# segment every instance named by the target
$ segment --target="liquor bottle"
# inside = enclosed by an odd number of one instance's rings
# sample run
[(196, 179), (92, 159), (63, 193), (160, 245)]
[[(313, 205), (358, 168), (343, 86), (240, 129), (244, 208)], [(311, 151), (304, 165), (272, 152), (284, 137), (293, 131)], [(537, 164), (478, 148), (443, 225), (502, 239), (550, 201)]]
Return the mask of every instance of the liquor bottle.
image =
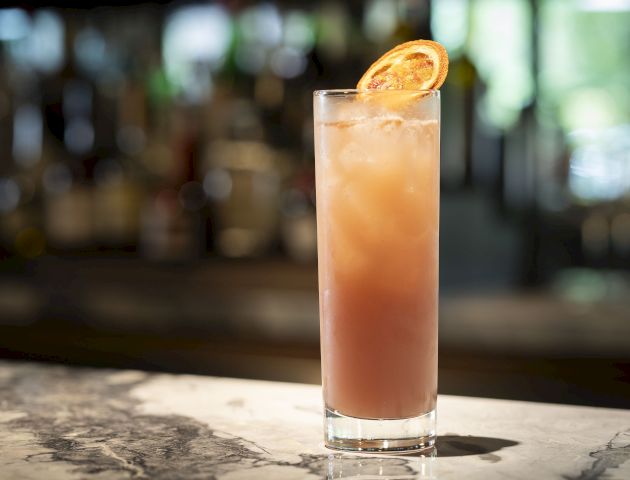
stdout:
[(182, 109), (172, 108), (168, 124), (168, 144), (156, 139), (151, 142), (161, 150), (167, 163), (163, 165), (162, 179), (148, 199), (142, 211), (141, 251), (145, 257), (156, 261), (179, 262), (191, 260), (199, 256), (205, 243), (203, 223), (201, 212), (205, 199), (201, 185), (196, 179), (198, 148), (198, 128), (192, 120), (194, 116)]
[(93, 118), (94, 89), (90, 79), (76, 69), (75, 60), (72, 54), (78, 23), (68, 20), (65, 39), (66, 62), (59, 75), (49, 82), (44, 100), (45, 106), (46, 126), (59, 143), (55, 158), (47, 168), (43, 176), (44, 192), (44, 221), (47, 238), (53, 250), (62, 252), (83, 250), (93, 247), (93, 224), (92, 189), (90, 184), (96, 159), (94, 148), (95, 132)]
[(103, 152), (94, 169), (94, 228), (98, 244), (103, 247), (130, 250), (135, 250), (139, 237), (141, 208), (145, 196), (144, 187), (141, 181), (144, 173), (138, 166), (146, 145), (147, 116), (146, 95), (144, 85), (128, 73), (120, 83), (114, 103), (111, 98), (104, 98), (98, 107), (100, 111), (105, 111), (108, 105), (113, 103), (114, 107), (107, 117), (107, 125), (102, 125), (101, 130), (106, 137), (102, 142)]

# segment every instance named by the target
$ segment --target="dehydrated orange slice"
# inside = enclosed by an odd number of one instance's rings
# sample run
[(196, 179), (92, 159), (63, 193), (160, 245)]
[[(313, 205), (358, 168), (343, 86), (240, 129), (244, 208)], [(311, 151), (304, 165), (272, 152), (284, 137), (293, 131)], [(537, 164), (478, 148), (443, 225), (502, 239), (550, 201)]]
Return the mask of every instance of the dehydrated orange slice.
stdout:
[(437, 42), (426, 40), (416, 40), (401, 44), (386, 53), (371, 65), (356, 85), (358, 90), (423, 90), (438, 89), (443, 83), (448, 73), (448, 56), (444, 47)]

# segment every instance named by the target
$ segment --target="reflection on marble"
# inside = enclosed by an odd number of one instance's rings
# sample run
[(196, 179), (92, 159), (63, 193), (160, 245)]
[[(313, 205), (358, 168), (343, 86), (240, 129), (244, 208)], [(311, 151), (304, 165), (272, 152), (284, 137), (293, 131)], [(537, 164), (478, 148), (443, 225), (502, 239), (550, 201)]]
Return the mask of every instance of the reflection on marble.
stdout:
[(436, 463), (437, 455), (434, 451), (428, 455), (407, 456), (369, 457), (344, 454), (331, 454), (328, 458), (327, 480), (340, 479), (356, 479), (365, 480), (369, 479), (390, 480), (436, 480)]
[(577, 480), (630, 478), (630, 411), (443, 396), (439, 400), (439, 409), (437, 454), (397, 456), (343, 454), (326, 450), (322, 444), (322, 421), (320, 389), (314, 386), (181, 375), (148, 374), (143, 372), (99, 370), (0, 362), (0, 479), (205, 479), (228, 480), (251, 479), (432, 479), (551, 478)]

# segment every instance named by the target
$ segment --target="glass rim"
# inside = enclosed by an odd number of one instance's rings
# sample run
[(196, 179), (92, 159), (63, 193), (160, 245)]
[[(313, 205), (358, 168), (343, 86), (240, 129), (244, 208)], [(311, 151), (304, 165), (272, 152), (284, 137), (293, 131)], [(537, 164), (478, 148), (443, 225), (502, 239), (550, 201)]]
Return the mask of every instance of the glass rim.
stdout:
[(387, 90), (369, 89), (324, 89), (320, 90), (316, 90), (312, 93), (314, 97), (326, 97), (331, 96), (335, 97), (350, 96), (355, 96), (361, 94), (374, 95), (387, 94), (391, 94), (394, 92), (413, 94), (423, 94), (426, 96), (439, 96), (441, 90), (435, 89), (420, 89), (416, 90), (412, 89), (397, 89), (395, 90), (391, 89)]

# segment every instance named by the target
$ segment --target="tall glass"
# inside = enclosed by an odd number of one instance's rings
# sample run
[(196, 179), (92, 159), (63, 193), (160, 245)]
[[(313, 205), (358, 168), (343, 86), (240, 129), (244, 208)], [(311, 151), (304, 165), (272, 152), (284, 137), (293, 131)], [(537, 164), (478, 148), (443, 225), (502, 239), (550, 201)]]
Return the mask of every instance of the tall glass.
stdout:
[(438, 91), (377, 91), (330, 90), (314, 92), (314, 108), (320, 314), (323, 392), (325, 407), (325, 442), (328, 447), (342, 450), (391, 451), (431, 448), (434, 444), (437, 388), (439, 161), (440, 102)]

